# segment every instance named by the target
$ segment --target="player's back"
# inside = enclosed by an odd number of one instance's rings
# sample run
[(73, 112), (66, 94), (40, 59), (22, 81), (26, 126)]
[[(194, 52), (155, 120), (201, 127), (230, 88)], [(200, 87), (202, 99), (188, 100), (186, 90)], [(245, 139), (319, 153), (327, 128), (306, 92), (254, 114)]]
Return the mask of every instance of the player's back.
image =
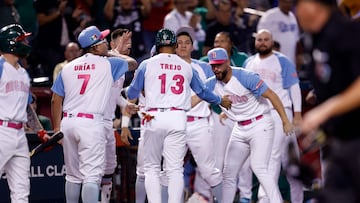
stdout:
[(111, 72), (111, 66), (106, 57), (97, 56), (92, 54), (85, 54), (85, 55), (74, 60), (65, 66), (62, 71), (61, 75), (64, 85), (65, 97), (63, 110), (70, 112), (83, 112), (99, 114), (103, 114), (104, 112), (105, 106), (108, 102), (111, 87), (114, 81)]
[(173, 107), (181, 109), (187, 110), (191, 108), (191, 103), (190, 99), (191, 93), (190, 83), (192, 79), (193, 74), (192, 69), (190, 64), (186, 62), (178, 56), (174, 54), (169, 54), (161, 53), (146, 61), (146, 67), (144, 87), (145, 92), (146, 106), (148, 108), (168, 108)]

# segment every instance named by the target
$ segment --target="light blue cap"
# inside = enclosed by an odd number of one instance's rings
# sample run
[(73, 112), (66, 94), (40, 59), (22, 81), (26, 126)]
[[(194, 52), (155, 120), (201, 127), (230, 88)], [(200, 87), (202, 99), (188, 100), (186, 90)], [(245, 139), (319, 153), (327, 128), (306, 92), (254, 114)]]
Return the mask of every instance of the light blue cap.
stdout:
[(81, 32), (78, 37), (78, 41), (82, 48), (86, 48), (96, 44), (106, 38), (106, 37), (110, 32), (110, 30), (108, 29), (101, 31), (95, 26), (90, 26), (81, 31)]
[(207, 56), (208, 56), (209, 64), (221, 64), (225, 63), (228, 59), (228, 55), (226, 50), (222, 48), (214, 48), (210, 50), (209, 49)]

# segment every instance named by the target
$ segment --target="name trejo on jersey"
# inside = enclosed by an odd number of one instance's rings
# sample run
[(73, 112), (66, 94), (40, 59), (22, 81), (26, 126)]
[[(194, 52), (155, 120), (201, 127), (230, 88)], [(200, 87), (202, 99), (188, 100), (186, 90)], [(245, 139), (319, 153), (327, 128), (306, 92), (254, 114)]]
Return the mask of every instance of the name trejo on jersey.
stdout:
[(170, 70), (181, 70), (181, 65), (173, 64), (166, 64), (162, 63), (160, 64), (161, 68), (161, 69)]

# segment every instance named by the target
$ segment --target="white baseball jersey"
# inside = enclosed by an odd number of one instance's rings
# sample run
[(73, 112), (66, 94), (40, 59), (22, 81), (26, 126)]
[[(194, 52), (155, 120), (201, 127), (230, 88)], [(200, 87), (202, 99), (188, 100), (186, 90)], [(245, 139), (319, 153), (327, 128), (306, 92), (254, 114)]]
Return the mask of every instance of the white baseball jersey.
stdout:
[(291, 61), (295, 63), (296, 60), (295, 55), (296, 48), (296, 44), (299, 39), (299, 29), (297, 21), (295, 15), (291, 12), (286, 16), (278, 7), (267, 10), (265, 13), (260, 19), (256, 30), (264, 29), (268, 29), (272, 34), (273, 40), (279, 42), (281, 47), (280, 49), (282, 53), (289, 57)]
[(229, 118), (235, 121), (240, 121), (247, 120), (253, 118), (258, 115), (262, 115), (270, 110), (268, 105), (266, 103), (260, 102), (260, 96), (267, 90), (268, 86), (260, 79), (259, 75), (253, 72), (240, 68), (232, 67), (232, 76), (229, 82), (225, 84), (222, 82), (217, 80), (215, 76), (207, 80), (207, 85), (209, 89), (213, 89), (215, 93), (221, 96), (228, 95), (232, 103), (231, 109), (227, 110), (222, 107), (222, 109), (226, 114)]
[[(185, 26), (189, 26), (190, 19), (192, 18), (193, 13), (189, 11), (185, 11), (185, 15), (180, 14), (178, 10), (175, 8), (167, 14), (164, 19), (164, 23), (163, 27), (171, 30), (175, 32), (175, 34), (178, 30), (178, 29)], [(205, 41), (206, 34), (201, 25), (199, 21), (196, 26), (197, 30), (195, 33), (195, 37), (193, 46), (195, 50), (199, 50), (198, 42), (201, 42)]]
[(123, 103), (121, 100), (121, 90), (123, 89), (123, 85), (125, 80), (125, 75), (122, 75), (120, 79), (116, 80), (113, 84), (111, 88), (111, 92), (110, 97), (108, 104), (105, 108), (104, 118), (110, 120), (111, 120), (115, 117), (114, 113), (116, 108), (116, 105), (123, 107)]
[[(20, 124), (27, 121), (26, 107), (31, 101), (31, 97), (29, 92), (30, 84), (30, 79), (25, 69), (21, 67), (17, 69), (0, 57), (0, 120), (2, 121), (2, 125), (0, 125), (0, 175), (4, 172), (7, 174), (7, 182), (11, 192), (10, 198), (12, 202), (24, 203), (29, 202), (28, 198), (30, 193), (30, 179), (29, 181), (30, 165), (29, 148), (23, 127), (16, 128), (8, 126), (5, 122)], [(0, 195), (4, 195), (2, 190)]]
[[(212, 103), (220, 104), (221, 98), (215, 95), (206, 88), (199, 77), (197, 72), (192, 68), (190, 64), (185, 61), (175, 54), (161, 53), (142, 62), (136, 72), (134, 78), (127, 91), (128, 99), (134, 99), (138, 97), (140, 92), (144, 89), (145, 93), (145, 109), (147, 110), (151, 108), (169, 108), (173, 107), (178, 109), (182, 109), (188, 111), (191, 107), (191, 94), (190, 87), (200, 98)], [(157, 91), (153, 91), (155, 88)]]
[[(246, 60), (244, 64), (244, 68), (258, 73), (261, 77), (272, 90), (278, 95), (284, 106), (288, 108), (292, 108), (292, 104), (291, 99), (289, 93), (289, 88), (294, 84), (299, 83), (295, 66), (292, 62), (279, 52), (274, 52), (274, 54), (264, 59), (260, 59), (259, 54), (252, 56)], [(271, 102), (266, 99), (270, 106), (272, 106)]]
[[(266, 83), (279, 97), (285, 107), (285, 111), (289, 120), (293, 120), (293, 105), (296, 111), (297, 106), (301, 106), (301, 102), (298, 101), (290, 96), (290, 90), (293, 85), (298, 85), (299, 82), (294, 64), (284, 55), (278, 52), (273, 52), (275, 53), (261, 60), (258, 53), (245, 61), (244, 66), (247, 69), (257, 72)], [(278, 180), (281, 168), (281, 165), (286, 166), (288, 162), (287, 158), (288, 156), (288, 147), (289, 143), (293, 143), (296, 151), (298, 151), (296, 136), (286, 136), (283, 130), (283, 125), (280, 117), (277, 111), (272, 106), (271, 101), (264, 99), (273, 108), (271, 114), (275, 123), (275, 131), (271, 154), (271, 160), (268, 167), (269, 173), (273, 176), (275, 180)], [(298, 203), (303, 202), (303, 186), (297, 181), (290, 177), (289, 176), (288, 181), (290, 185), (291, 198), (291, 202)], [(265, 194), (264, 190), (261, 186), (258, 193), (259, 198), (262, 199), (268, 198)], [(297, 93), (300, 94), (300, 89)]]
[(110, 89), (114, 82), (120, 78), (128, 69), (128, 65), (126, 61), (117, 57), (104, 57), (88, 53), (72, 61), (65, 66), (52, 87), (52, 91), (61, 96), (65, 96), (63, 104), (63, 112), (83, 112), (104, 115), (105, 107), (108, 103), (110, 94)]
[[(206, 79), (211, 77), (215, 75), (214, 74), (211, 69), (211, 66), (207, 63), (192, 59), (191, 66), (198, 72), (199, 76), (202, 81), (206, 81)], [(188, 111), (187, 114), (189, 116), (203, 117), (207, 117), (209, 116), (211, 112), (209, 108), (209, 104), (205, 101), (202, 101)], [(192, 95), (196, 95), (195, 94), (192, 90)]]
[(30, 87), (30, 79), (28, 74), (25, 69), (21, 67), (16, 69), (10, 64), (2, 57), (0, 57), (0, 116), (0, 120), (12, 121), (23, 122), (27, 122), (27, 116), (26, 109), (27, 105), (31, 102)]

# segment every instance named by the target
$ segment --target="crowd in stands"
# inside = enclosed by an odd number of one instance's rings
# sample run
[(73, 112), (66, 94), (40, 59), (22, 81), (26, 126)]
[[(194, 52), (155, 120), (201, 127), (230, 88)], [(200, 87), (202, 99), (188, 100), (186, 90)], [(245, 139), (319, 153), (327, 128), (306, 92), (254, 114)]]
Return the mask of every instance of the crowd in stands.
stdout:
[[(49, 86), (53, 80), (53, 72), (56, 65), (66, 60), (64, 52), (68, 44), (76, 41), (77, 36), (84, 27), (91, 25), (95, 25), (101, 29), (109, 28), (111, 30), (122, 28), (132, 31), (132, 42), (131, 55), (139, 62), (148, 57), (155, 38), (155, 33), (164, 26), (175, 31), (180, 27), (189, 26), (193, 28), (196, 34), (196, 42), (194, 48), (193, 58), (200, 58), (206, 55), (207, 51), (214, 46), (215, 35), (222, 31), (230, 32), (234, 47), (239, 51), (249, 55), (254, 53), (253, 33), (260, 28), (266, 28), (272, 31), (275, 41), (279, 42), (281, 47), (280, 51), (286, 54), (297, 63), (295, 53), (300, 31), (293, 13), (293, 0), (34, 0), (0, 0), (0, 26), (15, 23), (20, 23), (26, 31), (32, 33), (30, 40), (33, 50), (27, 60), (22, 62), (29, 72), (32, 78), (48, 76)], [(359, 2), (352, 0), (342, 0), (339, 4), (342, 11), (351, 18), (358, 21), (360, 7)]]
[[(53, 72), (57, 64), (66, 60), (64, 52), (68, 44), (76, 41), (77, 36), (84, 27), (91, 25), (95, 25), (101, 29), (109, 28), (111, 31), (121, 27), (132, 31), (132, 46), (130, 55), (140, 62), (149, 56), (149, 52), (154, 42), (154, 34), (164, 26), (175, 31), (180, 27), (189, 26), (193, 28), (196, 34), (196, 43), (193, 58), (199, 58), (205, 55), (209, 49), (213, 47), (215, 36), (220, 31), (230, 32), (234, 45), (239, 51), (250, 55), (254, 52), (252, 40), (252, 35), (255, 31), (261, 15), (260, 11), (264, 11), (278, 5), (278, 1), (266, 0), (160, 0), (57, 0), (0, 0), (0, 26), (19, 22), (27, 32), (31, 32), (32, 36), (29, 40), (33, 50), (27, 60), (22, 62), (29, 72), (32, 78), (48, 76), (49, 86), (53, 80)], [(251, 8), (258, 12), (253, 13), (245, 12), (246, 8)]]

